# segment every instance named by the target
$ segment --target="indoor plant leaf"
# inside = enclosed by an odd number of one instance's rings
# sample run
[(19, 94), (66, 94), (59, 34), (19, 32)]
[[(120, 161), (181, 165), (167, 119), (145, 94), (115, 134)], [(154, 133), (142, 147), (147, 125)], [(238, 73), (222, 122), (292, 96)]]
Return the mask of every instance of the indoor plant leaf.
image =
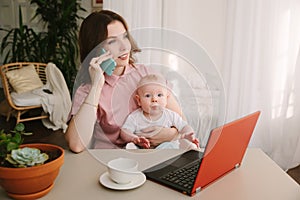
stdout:
[(19, 146), (17, 143), (13, 142), (9, 142), (7, 145), (7, 151), (9, 152), (13, 150), (14, 149), (18, 148)]

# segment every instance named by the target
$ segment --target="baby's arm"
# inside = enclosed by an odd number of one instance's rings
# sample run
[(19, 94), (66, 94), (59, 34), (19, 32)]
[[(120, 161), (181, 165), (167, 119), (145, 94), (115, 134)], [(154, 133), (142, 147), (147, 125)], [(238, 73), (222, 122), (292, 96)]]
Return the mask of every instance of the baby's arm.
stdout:
[(195, 137), (194, 131), (193, 130), (191, 126), (187, 125), (180, 131), (179, 130), (179, 134), (180, 134), (182, 139), (186, 139), (192, 142), (197, 145), (198, 148), (199, 146), (199, 139)]
[(138, 137), (134, 138), (132, 142), (137, 145), (147, 149), (151, 148), (150, 147), (150, 142), (147, 138), (143, 137), (139, 137), (137, 136)]

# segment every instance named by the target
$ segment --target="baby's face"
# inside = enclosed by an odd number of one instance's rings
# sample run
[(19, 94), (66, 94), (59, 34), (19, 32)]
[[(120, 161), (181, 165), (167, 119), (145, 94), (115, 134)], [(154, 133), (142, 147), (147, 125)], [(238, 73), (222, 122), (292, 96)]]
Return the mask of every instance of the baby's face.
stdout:
[(138, 89), (137, 100), (143, 111), (151, 115), (152, 114), (156, 114), (161, 113), (162, 109), (166, 107), (167, 103), (167, 100), (168, 92), (166, 88), (158, 84), (148, 84), (143, 86)]

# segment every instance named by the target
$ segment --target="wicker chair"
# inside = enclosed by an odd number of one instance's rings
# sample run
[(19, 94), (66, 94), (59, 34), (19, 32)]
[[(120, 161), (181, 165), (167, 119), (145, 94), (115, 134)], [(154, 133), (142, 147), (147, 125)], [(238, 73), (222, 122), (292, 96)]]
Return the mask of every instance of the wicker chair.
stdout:
[[(16, 123), (17, 123), (34, 120), (43, 119), (48, 118), (48, 115), (42, 112), (42, 105), (24, 106), (16, 106), (12, 99), (11, 94), (14, 90), (8, 79), (6, 75), (7, 72), (14, 70), (20, 69), (25, 66), (27, 66), (31, 64), (33, 64), (39, 77), (43, 83), (44, 85), (47, 82), (46, 77), (45, 69), (47, 65), (47, 64), (43, 63), (27, 62), (19, 62), (17, 63), (12, 63), (6, 64), (0, 67), (0, 71), (2, 82), (4, 92), (7, 102), (9, 106), (6, 120), (8, 121), (9, 120), (11, 115), (15, 116), (16, 118)], [(39, 113), (33, 116), (31, 116), (25, 117), (21, 115), (31, 110), (40, 110)]]

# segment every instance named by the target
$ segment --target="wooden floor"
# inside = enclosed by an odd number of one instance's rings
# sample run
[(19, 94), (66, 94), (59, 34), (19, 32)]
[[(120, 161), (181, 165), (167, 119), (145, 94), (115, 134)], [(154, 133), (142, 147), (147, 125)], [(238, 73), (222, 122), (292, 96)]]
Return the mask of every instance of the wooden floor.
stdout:
[[(47, 143), (59, 145), (65, 149), (67, 149), (67, 144), (64, 138), (64, 134), (61, 130), (55, 131), (45, 128), (40, 120), (36, 120), (34, 121), (24, 122), (26, 132), (31, 132), (34, 134), (27, 136), (23, 136), (24, 140), (24, 143)], [(13, 129), (15, 125), (16, 121), (14, 118), (10, 119), (7, 123), (5, 118), (4, 116), (0, 116), (0, 130), (4, 129), (4, 130), (8, 131)]]
[[(49, 143), (58, 145), (66, 149), (68, 148), (62, 131), (61, 130), (55, 131), (53, 131), (44, 127), (40, 119), (35, 121), (25, 122), (26, 131), (29, 132), (33, 132), (33, 135), (29, 136), (24, 136), (24, 143)], [(0, 116), (0, 129), (11, 130), (15, 125), (15, 119), (12, 118), (9, 122), (6, 122), (6, 120), (4, 116)], [(293, 169), (291, 169), (287, 172), (292, 178), (300, 184), (300, 166), (297, 167)]]

